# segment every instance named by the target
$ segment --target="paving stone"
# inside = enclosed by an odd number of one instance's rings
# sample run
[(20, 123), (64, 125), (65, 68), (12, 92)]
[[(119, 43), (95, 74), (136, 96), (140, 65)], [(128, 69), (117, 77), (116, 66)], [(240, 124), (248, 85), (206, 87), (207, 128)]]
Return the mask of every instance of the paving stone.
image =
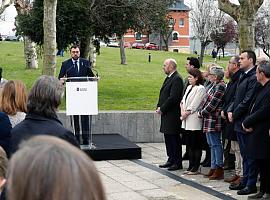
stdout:
[(158, 188), (157, 186), (147, 181), (140, 179), (142, 180), (136, 181), (128, 181), (122, 182), (123, 185), (133, 190), (134, 191), (140, 190), (153, 189)]
[(111, 194), (108, 196), (108, 200), (148, 200), (147, 198), (133, 191), (129, 192), (124, 192)]

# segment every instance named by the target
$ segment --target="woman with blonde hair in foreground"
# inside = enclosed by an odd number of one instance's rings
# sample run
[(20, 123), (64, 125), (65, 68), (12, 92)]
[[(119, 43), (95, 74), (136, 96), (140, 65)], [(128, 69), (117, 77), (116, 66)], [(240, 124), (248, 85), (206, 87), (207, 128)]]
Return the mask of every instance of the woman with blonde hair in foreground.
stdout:
[(83, 152), (77, 148), (65, 141), (52, 136), (36, 136), (25, 142), (20, 145), (20, 149), (12, 156), (8, 170), (7, 183), (7, 196), (9, 200), (104, 200), (106, 199), (104, 190), (96, 168), (92, 160)]

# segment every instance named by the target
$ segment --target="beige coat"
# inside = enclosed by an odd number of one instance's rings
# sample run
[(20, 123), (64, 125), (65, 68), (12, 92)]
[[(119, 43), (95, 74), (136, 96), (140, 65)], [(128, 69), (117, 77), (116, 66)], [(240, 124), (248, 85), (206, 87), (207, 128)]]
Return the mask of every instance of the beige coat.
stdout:
[(184, 111), (191, 111), (191, 113), (186, 119), (182, 121), (182, 128), (186, 130), (201, 130), (202, 128), (202, 118), (199, 118), (197, 112), (196, 112), (198, 108), (206, 93), (204, 86), (200, 85), (195, 85), (192, 89), (190, 93), (186, 99), (186, 96), (188, 92), (191, 88), (193, 86), (189, 85), (187, 88), (183, 98), (181, 102), (183, 110)]

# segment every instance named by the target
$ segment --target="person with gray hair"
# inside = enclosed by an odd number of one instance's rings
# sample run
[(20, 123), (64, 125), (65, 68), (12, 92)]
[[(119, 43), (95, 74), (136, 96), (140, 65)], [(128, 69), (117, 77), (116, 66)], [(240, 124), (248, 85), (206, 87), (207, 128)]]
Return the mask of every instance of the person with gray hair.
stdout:
[(62, 124), (58, 118), (56, 113), (59, 106), (61, 102), (61, 98), (64, 90), (63, 85), (59, 81), (59, 80), (51, 76), (47, 76), (43, 75), (38, 78), (34, 84), (30, 92), (28, 97), (27, 108), (27, 114), (24, 120), (13, 128), (11, 132), (12, 137), (11, 140), (11, 151), (14, 152), (17, 150), (19, 145), (21, 141), (26, 140), (36, 135), (52, 135), (63, 139), (67, 141), (76, 146), (78, 146), (78, 143), (73, 133), (70, 131), (64, 128)]
[(249, 107), (248, 114), (244, 120), (242, 124), (243, 129), (246, 135), (246, 152), (249, 157), (255, 160), (260, 172), (260, 191), (256, 194), (251, 196), (247, 199), (270, 199), (270, 170), (269, 172), (270, 164), (270, 137), (269, 133), (270, 125), (270, 120), (269, 116), (270, 108), (270, 61), (261, 61), (258, 66), (256, 70), (256, 79), (260, 85), (257, 89)]
[(200, 106), (198, 114), (200, 116), (203, 118), (203, 132), (206, 133), (207, 142), (210, 148), (211, 154), (211, 168), (209, 172), (204, 176), (212, 180), (219, 180), (224, 178), (223, 163), (223, 150), (221, 142), (221, 116), (220, 111), (221, 113), (222, 100), (225, 92), (226, 86), (223, 80), (224, 74), (224, 69), (217, 65), (213, 65), (209, 70), (209, 77), (208, 75), (209, 80), (212, 84)]
[(93, 161), (82, 151), (74, 147), (68, 143), (55, 137), (47, 136), (36, 136), (25, 142), (20, 145), (20, 149), (13, 155), (10, 161), (7, 176), (7, 199), (12, 200), (84, 200), (106, 200), (106, 194), (100, 177)]

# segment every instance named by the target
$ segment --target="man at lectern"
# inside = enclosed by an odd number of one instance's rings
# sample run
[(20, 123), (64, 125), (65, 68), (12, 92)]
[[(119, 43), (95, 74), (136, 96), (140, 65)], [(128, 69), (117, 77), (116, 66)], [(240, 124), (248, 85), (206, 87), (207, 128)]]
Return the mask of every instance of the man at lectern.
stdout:
[[(63, 62), (60, 71), (58, 78), (59, 79), (63, 78), (76, 77), (93, 77), (95, 76), (91, 69), (91, 66), (89, 61), (83, 58), (80, 58), (80, 50), (78, 46), (74, 45), (70, 48), (70, 50), (71, 58)], [(86, 145), (89, 144), (89, 116), (85, 115), (74, 115), (73, 118), (74, 127), (75, 131), (76, 138), (77, 138), (80, 144), (81, 144), (80, 138), (80, 134), (82, 134), (82, 144)]]

